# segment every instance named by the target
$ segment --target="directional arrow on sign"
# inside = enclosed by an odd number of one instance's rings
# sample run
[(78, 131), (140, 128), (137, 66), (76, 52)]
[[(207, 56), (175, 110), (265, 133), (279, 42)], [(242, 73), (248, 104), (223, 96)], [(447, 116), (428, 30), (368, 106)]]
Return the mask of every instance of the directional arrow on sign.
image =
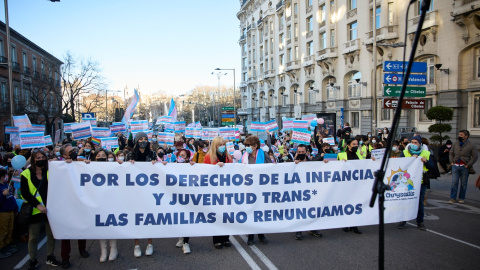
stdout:
[(391, 64), (389, 62), (386, 66), (388, 70), (389, 69), (390, 71), (391, 67)]
[(389, 107), (390, 107), (391, 103), (390, 104), (390, 100), (387, 100), (385, 103), (386, 106)]
[(389, 74), (386, 78), (387, 83), (388, 82), (391, 82), (391, 79)]
[(390, 88), (388, 88), (385, 90), (385, 91), (389, 96), (391, 92)]

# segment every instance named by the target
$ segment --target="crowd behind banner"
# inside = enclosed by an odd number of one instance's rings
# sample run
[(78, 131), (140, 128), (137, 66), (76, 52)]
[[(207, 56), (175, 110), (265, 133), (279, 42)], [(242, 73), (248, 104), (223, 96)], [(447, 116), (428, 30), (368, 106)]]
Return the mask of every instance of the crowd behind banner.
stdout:
[[(152, 131), (144, 121), (136, 121), (132, 126), (119, 123), (112, 125), (109, 131), (115, 131), (104, 138), (95, 137), (92, 133), (109, 133), (102, 129), (92, 129), (91, 123), (87, 122), (71, 125), (65, 132), (72, 132), (73, 136), (62, 141), (47, 139), (42, 147), (37, 148), (31, 147), (36, 142), (27, 139), (19, 141), (0, 142), (0, 149), (4, 151), (0, 158), (3, 167), (0, 171), (0, 213), (1, 217), (0, 246), (0, 258), (8, 257), (17, 251), (15, 241), (29, 241), (30, 269), (34, 269), (37, 263), (37, 246), (41, 229), (45, 228), (47, 235), (47, 265), (61, 265), (65, 268), (70, 267), (70, 240), (61, 240), (61, 262), (54, 257), (54, 240), (47, 217), (48, 172), (49, 162), (111, 162), (124, 163), (147, 162), (164, 164), (173, 163), (202, 163), (222, 166), (226, 163), (240, 163), (249, 164), (302, 162), (311, 161), (333, 162), (368, 159), (379, 159), (383, 157), (389, 130), (385, 128), (374, 133), (354, 134), (347, 122), (334, 133), (331, 127), (324, 126), (318, 118), (299, 121), (284, 118), (284, 123), (292, 121), (291, 128), (279, 130), (276, 123), (255, 123), (256, 130), (253, 134), (243, 133), (234, 128), (219, 130), (203, 129), (196, 124), (186, 127), (185, 122), (175, 122), (163, 116), (158, 122), (167, 132)], [(419, 157), (424, 164), (424, 171), (417, 220), (418, 229), (425, 230), (423, 215), (423, 208), (426, 204), (425, 189), (430, 188), (429, 180), (440, 176), (437, 160), (445, 173), (471, 167), (477, 158), (476, 151), (472, 151), (470, 157), (464, 153), (459, 156), (450, 151), (456, 147), (475, 147), (468, 139), (468, 131), (461, 131), (457, 142), (447, 141), (438, 157), (428, 147), (429, 141), (417, 133), (411, 138), (404, 137), (394, 142), (390, 154), (390, 158)], [(99, 261), (115, 260), (118, 254), (116, 239), (100, 240), (101, 255)], [(144, 254), (148, 256), (153, 255), (153, 240), (149, 239), (144, 253), (140, 247), (140, 239), (134, 239), (134, 256), (139, 257)], [(215, 248), (220, 249), (231, 246), (228, 235), (213, 236), (212, 242)], [(188, 237), (181, 237), (176, 244), (186, 254), (191, 253)], [(79, 239), (77, 244), (81, 257), (89, 257), (84, 240)], [(28, 222), (20, 221), (20, 214), (26, 205), (31, 206)], [(462, 177), (459, 202), (465, 200), (466, 184)], [(358, 227), (345, 227), (344, 232), (362, 233)], [(28, 124), (23, 118), (19, 128), (29, 133)], [(324, 234), (319, 231), (308, 231), (309, 236), (320, 237)], [(259, 234), (258, 238), (261, 243), (269, 243), (265, 234)], [(301, 232), (295, 232), (294, 239), (300, 240), (304, 237)], [(254, 235), (248, 235), (248, 245), (254, 245)], [(12, 128), (13, 134), (19, 130)], [(399, 229), (406, 225), (402, 222)]]

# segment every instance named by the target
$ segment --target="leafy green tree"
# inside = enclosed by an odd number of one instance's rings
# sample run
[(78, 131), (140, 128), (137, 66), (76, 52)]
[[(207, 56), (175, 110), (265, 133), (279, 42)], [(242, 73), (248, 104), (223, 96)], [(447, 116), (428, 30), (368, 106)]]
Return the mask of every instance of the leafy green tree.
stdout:
[(449, 107), (439, 105), (433, 107), (428, 110), (426, 115), (428, 119), (432, 120), (436, 120), (436, 123), (429, 126), (428, 131), (430, 133), (436, 133), (437, 135), (431, 136), (430, 140), (433, 142), (438, 142), (439, 145), (442, 145), (444, 141), (450, 138), (447, 134), (443, 136), (444, 133), (451, 131), (452, 127), (450, 124), (446, 124), (442, 122), (448, 122), (452, 120), (453, 116), (453, 109)]

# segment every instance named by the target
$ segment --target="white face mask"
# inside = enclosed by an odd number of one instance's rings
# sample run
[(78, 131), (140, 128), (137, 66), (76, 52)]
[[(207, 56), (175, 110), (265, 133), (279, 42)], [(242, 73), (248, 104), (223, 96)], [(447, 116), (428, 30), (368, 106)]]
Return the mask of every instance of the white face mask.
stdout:
[(372, 140), (372, 143), (376, 143), (376, 140)]
[(119, 159), (117, 160), (124, 161), (125, 156), (124, 158), (124, 156), (121, 156), (116, 159)]
[(110, 162), (113, 162), (114, 160), (114, 158), (108, 158), (109, 163)]

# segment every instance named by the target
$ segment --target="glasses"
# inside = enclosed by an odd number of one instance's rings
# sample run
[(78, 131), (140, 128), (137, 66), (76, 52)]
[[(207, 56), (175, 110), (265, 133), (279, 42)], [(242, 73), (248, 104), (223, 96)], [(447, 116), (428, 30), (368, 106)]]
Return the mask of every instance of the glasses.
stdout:
[(249, 144), (244, 144), (244, 146), (248, 147), (252, 145)]
[(32, 150), (32, 153), (39, 153), (37, 152), (45, 153), (45, 151), (41, 148), (36, 148)]

